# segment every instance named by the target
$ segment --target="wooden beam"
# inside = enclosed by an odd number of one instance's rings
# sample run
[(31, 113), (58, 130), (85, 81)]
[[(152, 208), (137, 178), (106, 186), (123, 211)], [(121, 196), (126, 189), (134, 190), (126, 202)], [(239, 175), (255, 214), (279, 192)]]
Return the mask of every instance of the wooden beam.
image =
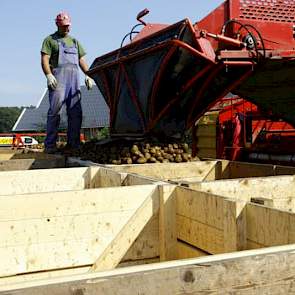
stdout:
[(287, 246), (240, 252), (228, 254), (209, 256), (193, 259), (149, 265), (130, 267), (103, 272), (50, 279), (0, 286), (0, 293), (14, 295), (58, 295), (91, 294), (118, 295), (141, 294), (157, 295), (176, 294), (182, 295), (189, 294), (239, 294), (249, 295), (254, 294), (294, 294), (295, 258), (295, 245)]
[(247, 203), (242, 201), (235, 201), (229, 200), (226, 202), (224, 202), (224, 244), (224, 252), (229, 252), (245, 250), (247, 249), (247, 220), (246, 209)]
[(175, 186), (169, 185), (164, 185), (159, 187), (160, 191), (160, 200), (159, 223), (159, 229), (160, 251), (160, 261), (166, 261), (176, 259), (178, 255), (177, 250), (177, 237), (176, 208), (176, 197)]
[(139, 235), (142, 230), (155, 214), (158, 213), (159, 207), (159, 192), (157, 187), (143, 202), (132, 215), (121, 230), (117, 234), (115, 238), (111, 240), (111, 241), (101, 254), (97, 258), (90, 270), (91, 272), (96, 271), (111, 269), (116, 267)]

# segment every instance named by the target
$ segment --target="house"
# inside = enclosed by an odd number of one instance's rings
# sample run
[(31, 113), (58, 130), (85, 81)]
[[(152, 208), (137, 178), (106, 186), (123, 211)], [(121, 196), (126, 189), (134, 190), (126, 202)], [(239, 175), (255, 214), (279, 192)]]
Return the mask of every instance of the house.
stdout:
[[(81, 93), (82, 97), (81, 104), (82, 104), (83, 116), (81, 132), (88, 139), (96, 136), (98, 131), (99, 130), (105, 127), (109, 127), (109, 109), (102, 95), (97, 86), (94, 86), (91, 90), (87, 90), (86, 86), (81, 86)], [(12, 131), (16, 133), (41, 132), (45, 132), (46, 128), (47, 115), (49, 104), (48, 90), (46, 90), (40, 99), (36, 108), (25, 108), (20, 115), (18, 119), (13, 127)], [(67, 120), (66, 107), (64, 106), (61, 113), (60, 131), (64, 131), (67, 127)]]

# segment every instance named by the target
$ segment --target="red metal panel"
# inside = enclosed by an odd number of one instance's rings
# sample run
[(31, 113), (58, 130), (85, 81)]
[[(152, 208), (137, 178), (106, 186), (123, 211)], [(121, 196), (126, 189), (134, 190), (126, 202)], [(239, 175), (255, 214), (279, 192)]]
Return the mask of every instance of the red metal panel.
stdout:
[(240, 10), (240, 1), (238, 0), (228, 0), (229, 4), (228, 3), (229, 9), (229, 19), (235, 19), (239, 18)]
[[(223, 25), (229, 18), (229, 11), (228, 2), (226, 1), (204, 18), (196, 23), (195, 26), (195, 30), (205, 30), (211, 33), (216, 33), (216, 34), (220, 33)], [(218, 46), (218, 42), (214, 40), (210, 40), (211, 44), (212, 44), (214, 49), (216, 50)]]
[(232, 2), (233, 12), (232, 18), (239, 20), (240, 22), (249, 24), (254, 26), (262, 35), (267, 49), (290, 49), (295, 45), (293, 24), (295, 24), (295, 0), (229, 0)]
[(265, 48), (269, 50), (273, 50), (277, 49), (284, 50), (292, 49), (295, 44), (293, 33), (293, 24), (287, 23), (270, 22), (266, 21), (258, 20), (241, 19), (243, 22), (254, 26), (261, 34), (264, 41)]
[(229, 18), (230, 20), (229, 11), (229, 5), (228, 1), (226, 1), (204, 18), (196, 23), (197, 27), (198, 28), (207, 30), (208, 32), (215, 33), (220, 33), (223, 25)]
[[(206, 17), (197, 23), (196, 29), (205, 30), (211, 33), (220, 33), (223, 24), (232, 19), (244, 24), (249, 24), (255, 27), (262, 34), (265, 44), (267, 50), (279, 49), (284, 50), (291, 49), (295, 46), (293, 25), (295, 24), (295, 0), (228, 0), (212, 12)], [(227, 31), (228, 36), (232, 35), (233, 26), (230, 26)], [(217, 42), (212, 40), (213, 47), (217, 49)], [(240, 26), (235, 24), (234, 31), (238, 30)], [(246, 30), (243, 30), (242, 34), (246, 34)]]
[(144, 26), (142, 30), (134, 37), (132, 41), (134, 42), (146, 37), (163, 29), (169, 26), (170, 25), (162, 24), (151, 24), (149, 23), (145, 26)]
[(250, 0), (252, 1), (246, 0), (240, 0), (240, 5), (239, 18), (244, 19), (259, 20), (271, 22), (283, 22), (294, 23), (295, 21), (294, 15), (295, 11), (295, 0)]

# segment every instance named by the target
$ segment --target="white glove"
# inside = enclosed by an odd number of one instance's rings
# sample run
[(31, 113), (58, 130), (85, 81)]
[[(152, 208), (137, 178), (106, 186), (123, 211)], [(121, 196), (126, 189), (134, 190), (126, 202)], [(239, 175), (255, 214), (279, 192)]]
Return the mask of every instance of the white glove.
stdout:
[(91, 90), (93, 86), (94, 82), (89, 76), (85, 75), (85, 84), (88, 90)]
[(55, 90), (57, 86), (57, 81), (53, 74), (48, 74), (46, 75), (47, 81), (47, 85), (50, 89)]

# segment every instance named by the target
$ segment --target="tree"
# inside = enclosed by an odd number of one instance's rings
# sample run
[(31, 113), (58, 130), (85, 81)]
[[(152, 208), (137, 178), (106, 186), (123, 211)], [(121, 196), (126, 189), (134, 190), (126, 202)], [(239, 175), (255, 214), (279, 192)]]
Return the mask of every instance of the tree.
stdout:
[(0, 107), (0, 133), (4, 133), (11, 132), (12, 129), (15, 123), (20, 115), (23, 108), (24, 107)]

